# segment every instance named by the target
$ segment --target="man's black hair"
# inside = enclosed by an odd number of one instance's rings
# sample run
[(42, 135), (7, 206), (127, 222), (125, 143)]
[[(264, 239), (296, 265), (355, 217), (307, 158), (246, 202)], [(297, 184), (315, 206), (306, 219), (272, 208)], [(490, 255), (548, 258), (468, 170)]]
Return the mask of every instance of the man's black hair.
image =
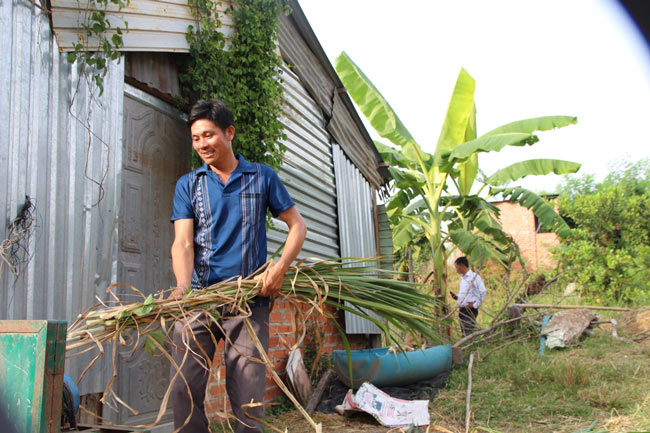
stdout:
[(455, 260), (455, 264), (460, 265), (464, 265), (464, 266), (469, 268), (469, 263), (467, 257), (463, 256), (461, 257), (460, 257)]
[(223, 101), (216, 99), (209, 100), (200, 100), (195, 103), (191, 109), (188, 121), (190, 128), (194, 122), (201, 119), (206, 119), (212, 121), (217, 126), (223, 130), (232, 125), (234, 126), (234, 121), (232, 113)]

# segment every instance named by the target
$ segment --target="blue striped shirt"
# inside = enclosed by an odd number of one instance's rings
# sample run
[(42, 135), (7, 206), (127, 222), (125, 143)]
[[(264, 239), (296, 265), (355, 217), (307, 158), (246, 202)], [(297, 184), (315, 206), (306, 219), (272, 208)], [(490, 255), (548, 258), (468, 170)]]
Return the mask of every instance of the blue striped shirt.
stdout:
[(275, 216), (295, 205), (276, 172), (266, 165), (248, 162), (240, 155), (236, 155), (239, 163), (225, 184), (207, 164), (181, 177), (176, 184), (171, 221), (190, 218), (194, 220), (194, 269), (192, 280), (192, 288), (203, 288), (227, 279), (238, 276), (248, 276), (266, 262), (266, 208)]

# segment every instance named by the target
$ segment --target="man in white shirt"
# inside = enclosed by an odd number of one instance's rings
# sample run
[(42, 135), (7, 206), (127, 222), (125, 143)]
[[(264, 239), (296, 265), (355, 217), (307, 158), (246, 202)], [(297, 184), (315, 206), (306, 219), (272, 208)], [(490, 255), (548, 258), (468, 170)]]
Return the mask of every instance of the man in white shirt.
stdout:
[(461, 276), (458, 296), (451, 292), (452, 297), (457, 300), (457, 304), (459, 308), (459, 320), (463, 336), (468, 335), (476, 330), (477, 326), (477, 322), (478, 310), (486, 296), (486, 288), (480, 276), (469, 268), (469, 263), (467, 257), (460, 257), (455, 260), (455, 266), (457, 271)]

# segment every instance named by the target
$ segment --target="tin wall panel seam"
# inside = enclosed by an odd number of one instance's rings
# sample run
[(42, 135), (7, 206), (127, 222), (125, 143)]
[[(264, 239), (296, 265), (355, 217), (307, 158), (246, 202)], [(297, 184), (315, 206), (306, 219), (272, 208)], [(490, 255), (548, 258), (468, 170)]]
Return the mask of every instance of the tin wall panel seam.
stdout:
[[(41, 103), (41, 95), (47, 95), (49, 91), (48, 79), (50, 71), (50, 61), (38, 62), (34, 59), (49, 59), (49, 24), (41, 19), (34, 19), (35, 29), (32, 33), (31, 56), (30, 79), (29, 106), (30, 115), (29, 126), (29, 138), (30, 148), (28, 164), (28, 189), (32, 196), (45, 197), (47, 193), (47, 185), (39, 180), (47, 170), (50, 164), (42, 164), (44, 154), (47, 159), (48, 150), (47, 139), (48, 124), (47, 105)], [(44, 264), (45, 256), (42, 242), (36, 242), (41, 228), (29, 244), (29, 255), (32, 259), (27, 263), (26, 288), (26, 315), (43, 317), (46, 313), (42, 294), (44, 287), (41, 279), (36, 280), (36, 269), (42, 269)], [(40, 202), (36, 204), (39, 215), (44, 215), (44, 209)]]
[[(377, 253), (376, 248), (372, 202), (373, 189), (358, 169), (345, 155), (339, 145), (333, 144), (333, 151), (337, 188), (339, 192), (338, 199), (339, 223), (340, 227), (341, 253), (343, 257), (375, 257)], [(380, 329), (373, 323), (354, 314), (345, 311), (345, 329), (347, 334), (376, 334), (381, 333)], [(365, 311), (380, 320), (375, 314)]]

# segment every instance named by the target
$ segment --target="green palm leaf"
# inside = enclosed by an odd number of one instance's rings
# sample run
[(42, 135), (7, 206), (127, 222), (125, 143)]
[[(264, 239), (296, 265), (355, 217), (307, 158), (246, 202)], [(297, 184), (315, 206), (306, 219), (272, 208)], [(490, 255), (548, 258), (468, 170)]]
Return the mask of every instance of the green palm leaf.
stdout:
[(455, 245), (466, 255), (469, 256), (472, 263), (479, 265), (490, 259), (494, 259), (506, 267), (508, 263), (508, 256), (502, 252), (500, 247), (475, 233), (464, 229), (450, 231), (450, 236)]
[(464, 68), (461, 68), (449, 103), (448, 108), (436, 148), (436, 154), (442, 154), (453, 150), (456, 146), (465, 141), (466, 131), (471, 117), (474, 110), (474, 99), (475, 81)]
[(488, 136), (484, 135), (474, 140), (461, 144), (454, 149), (449, 156), (451, 160), (464, 160), (468, 158), (472, 155), (478, 152), (484, 152), (499, 151), (506, 146), (520, 146), (531, 145), (539, 141), (538, 137), (530, 133), (505, 133), (501, 134)]
[(550, 173), (561, 174), (575, 173), (580, 169), (581, 164), (569, 161), (550, 159), (535, 159), (518, 162), (499, 170), (486, 179), (485, 183), (489, 185), (496, 186), (502, 185), (509, 181), (515, 181), (530, 175), (545, 175)]
[[(466, 195), (470, 194), (472, 185), (478, 174), (478, 154), (474, 153), (465, 162), (458, 164), (459, 175), (458, 182), (460, 193)], [(476, 139), (477, 135), (476, 126), (476, 109), (473, 105), (471, 114), (468, 120), (464, 142)]]
[(342, 82), (350, 95), (380, 136), (388, 139), (397, 145), (403, 147), (415, 141), (390, 105), (370, 80), (344, 51), (335, 60), (335, 68)]
[(482, 135), (482, 137), (514, 132), (523, 133), (532, 133), (536, 131), (545, 131), (566, 126), (577, 123), (577, 117), (571, 116), (544, 116), (535, 118), (520, 120), (503, 125), (488, 132)]

